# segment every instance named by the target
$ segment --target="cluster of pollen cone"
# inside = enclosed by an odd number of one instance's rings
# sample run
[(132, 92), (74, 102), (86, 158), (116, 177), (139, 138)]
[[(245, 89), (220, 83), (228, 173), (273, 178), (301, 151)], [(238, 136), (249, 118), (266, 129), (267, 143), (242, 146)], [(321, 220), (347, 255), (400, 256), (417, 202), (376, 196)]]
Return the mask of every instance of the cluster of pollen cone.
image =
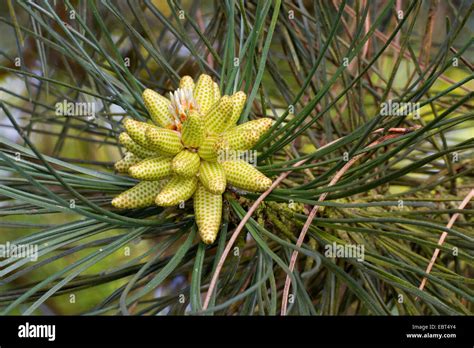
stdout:
[(220, 227), (222, 211), (222, 195), (228, 185), (251, 192), (262, 192), (269, 188), (272, 181), (250, 164), (232, 155), (252, 148), (273, 123), (270, 118), (262, 118), (237, 125), (246, 101), (246, 93), (238, 92), (230, 96), (221, 96), (219, 87), (210, 76), (202, 74), (196, 83), (188, 75), (181, 78), (179, 88), (167, 98), (149, 89), (143, 92), (144, 103), (152, 119), (146, 123), (127, 118), (123, 123), (126, 132), (120, 133), (119, 141), (127, 150), (125, 157), (116, 163), (115, 167), (118, 172), (125, 173), (140, 181), (137, 185), (112, 199), (112, 206), (123, 209), (141, 208), (154, 205), (165, 207), (178, 205), (193, 197), (195, 218), (202, 241), (207, 244), (214, 243)]

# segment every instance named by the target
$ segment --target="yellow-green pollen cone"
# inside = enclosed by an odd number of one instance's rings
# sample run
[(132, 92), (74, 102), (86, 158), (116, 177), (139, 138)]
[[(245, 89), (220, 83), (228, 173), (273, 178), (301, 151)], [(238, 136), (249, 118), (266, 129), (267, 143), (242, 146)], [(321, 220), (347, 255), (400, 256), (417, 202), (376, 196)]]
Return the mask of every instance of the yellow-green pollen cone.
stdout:
[(141, 181), (137, 185), (112, 199), (112, 205), (121, 209), (142, 208), (155, 205), (166, 207), (179, 205), (192, 197), (196, 221), (201, 239), (205, 244), (212, 244), (216, 240), (221, 224), (223, 193), (228, 185), (250, 192), (263, 192), (271, 186), (273, 181), (248, 163), (235, 157), (230, 159), (220, 155), (225, 151), (241, 151), (250, 150), (269, 129), (273, 123), (270, 118), (262, 118), (237, 125), (246, 101), (246, 94), (240, 91), (231, 96), (221, 95), (219, 87), (210, 76), (202, 74), (195, 83), (190, 76), (182, 77), (178, 89), (167, 98), (150, 89), (145, 89), (142, 96), (152, 123), (141, 122), (128, 118), (123, 123), (126, 132), (120, 134), (120, 142), (127, 150), (125, 157), (115, 164), (115, 169)]

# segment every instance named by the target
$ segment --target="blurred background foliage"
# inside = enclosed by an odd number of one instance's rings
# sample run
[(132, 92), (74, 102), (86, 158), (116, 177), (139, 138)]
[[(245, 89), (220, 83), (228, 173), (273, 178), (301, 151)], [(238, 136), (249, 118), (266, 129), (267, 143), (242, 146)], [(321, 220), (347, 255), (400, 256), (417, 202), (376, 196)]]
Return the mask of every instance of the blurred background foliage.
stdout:
[[(37, 263), (15, 258), (0, 259), (0, 308), (3, 314), (175, 314), (270, 315), (279, 314), (291, 252), (300, 251), (292, 283), (288, 314), (337, 315), (472, 314), (472, 267), (474, 254), (473, 211), (470, 203), (460, 212), (458, 206), (473, 187), (473, 6), (472, 1), (302, 1), (174, 1), (9, 1), (0, 2), (0, 243), (37, 244), (41, 254)], [(198, 243), (191, 207), (166, 209), (156, 207), (124, 212), (112, 209), (111, 198), (136, 181), (113, 172), (113, 165), (124, 153), (117, 141), (125, 115), (144, 120), (148, 117), (140, 96), (146, 85), (164, 94), (176, 88), (181, 75), (197, 76), (204, 71), (220, 82), (222, 93), (245, 90), (249, 101), (240, 121), (266, 116), (276, 119), (276, 124), (256, 148), (259, 152), (259, 169), (274, 179), (283, 172), (292, 171), (261, 204), (236, 241), (237, 251), (228, 255), (208, 309), (203, 310), (203, 299), (228, 239), (258, 195), (228, 193), (220, 239), (212, 247)], [(365, 245), (365, 261), (324, 257), (324, 246), (332, 243)], [(420, 118), (380, 115), (381, 104), (389, 100), (421, 104)], [(95, 104), (95, 119), (82, 114), (67, 117), (55, 114), (55, 104), (63, 101)], [(312, 223), (301, 247), (294, 246), (309, 212), (323, 192), (330, 193)], [(423, 292), (418, 289), (442, 231), (449, 232)], [(396, 136), (367, 151), (366, 147), (394, 127), (412, 127), (413, 132)], [(365, 154), (329, 189), (331, 178), (356, 154)], [(452, 229), (445, 227), (453, 213), (461, 213)], [(292, 166), (304, 158), (305, 164)]]

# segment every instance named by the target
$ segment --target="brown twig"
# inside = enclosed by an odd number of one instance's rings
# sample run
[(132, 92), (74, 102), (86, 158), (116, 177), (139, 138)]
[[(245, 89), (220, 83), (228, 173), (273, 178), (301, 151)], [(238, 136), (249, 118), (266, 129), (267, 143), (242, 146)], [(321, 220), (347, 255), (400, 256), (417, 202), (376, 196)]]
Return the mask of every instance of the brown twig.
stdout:
[(430, 56), (430, 51), (432, 44), (432, 38), (434, 26), (434, 22), (438, 4), (437, 0), (430, 2), (430, 9), (429, 7), (428, 17), (422, 42), (422, 44), (418, 59), (421, 64), (428, 65)]
[[(440, 252), (440, 248), (436, 248), (428, 265), (425, 271), (426, 275), (430, 273), (433, 267)], [(468, 195), (464, 199), (457, 209), (461, 210), (465, 208), (465, 207), (474, 196), (474, 189), (472, 189)], [(458, 217), (459, 217), (460, 213), (455, 213), (451, 218), (446, 227), (451, 228), (454, 224)], [(449, 232), (443, 231), (438, 241), (438, 246), (442, 246)], [(419, 290), (423, 291), (427, 281), (427, 277), (425, 276), (419, 286)]]
[[(351, 73), (355, 74), (359, 61), (359, 56), (361, 62), (365, 60), (367, 56), (369, 49), (371, 38), (368, 38), (368, 39), (364, 44), (361, 54), (357, 57), (354, 58), (350, 63), (348, 68)], [(370, 14), (369, 12), (365, 19), (364, 24), (364, 32), (363, 34), (364, 36), (369, 32), (370, 28)], [(366, 5), (366, 0), (362, 0), (360, 4), (360, 10), (362, 10)], [(351, 38), (352, 41), (352, 35), (349, 34)]]
[[(196, 20), (199, 27), (202, 33), (204, 33), (206, 28), (203, 18), (201, 10), (198, 8), (196, 12)], [(206, 60), (210, 67), (213, 68), (214, 68), (214, 60), (212, 55), (210, 51), (208, 49), (208, 53), (206, 56)]]

